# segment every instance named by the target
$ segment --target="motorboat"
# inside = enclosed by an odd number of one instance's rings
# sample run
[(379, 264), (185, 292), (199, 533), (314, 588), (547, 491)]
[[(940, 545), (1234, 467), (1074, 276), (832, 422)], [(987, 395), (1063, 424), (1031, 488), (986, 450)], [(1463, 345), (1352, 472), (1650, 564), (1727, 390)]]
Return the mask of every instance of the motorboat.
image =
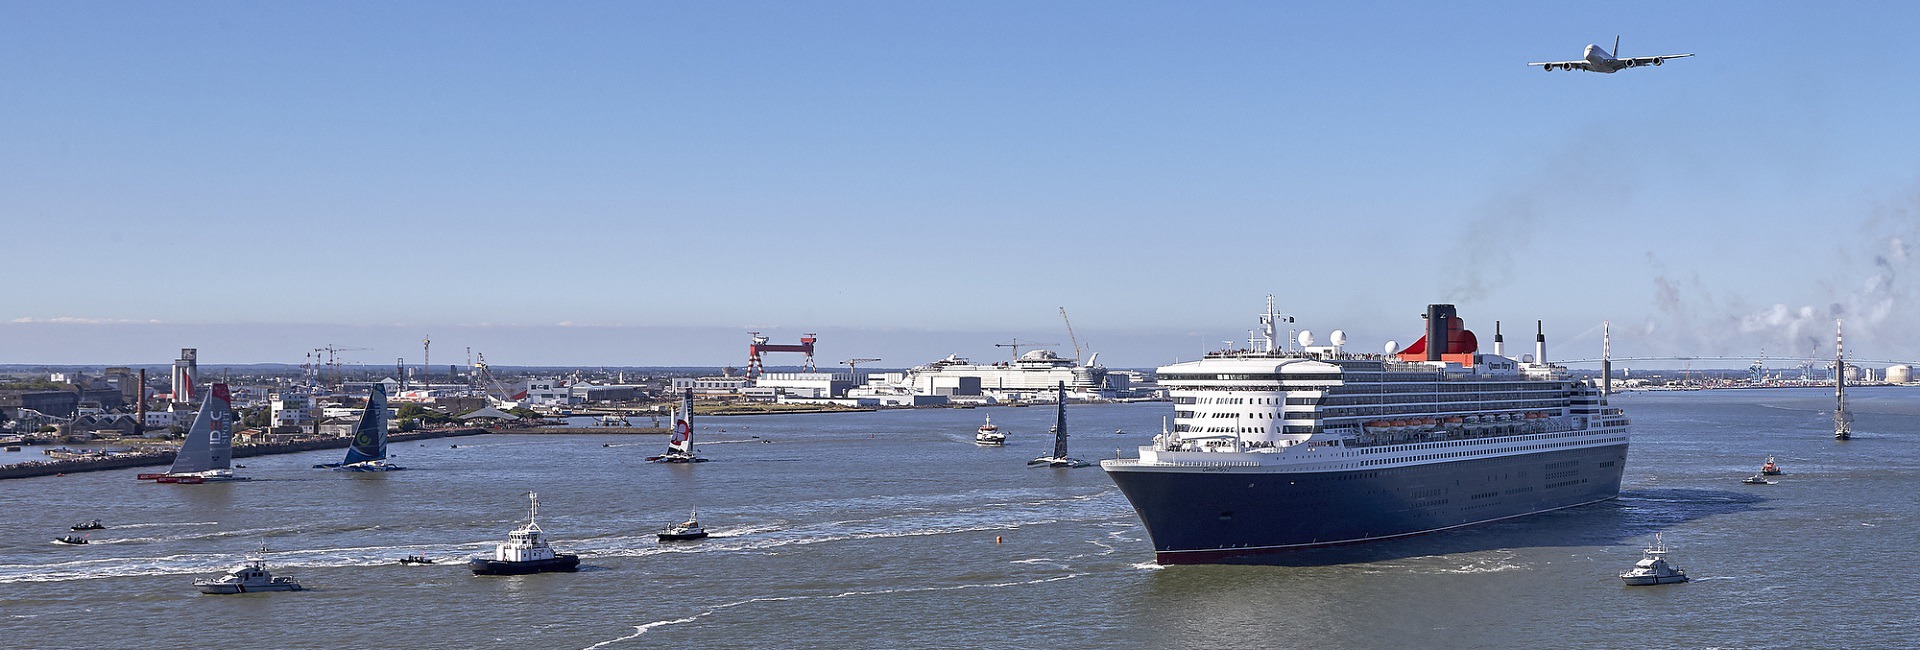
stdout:
[(524, 526), (511, 532), (507, 543), (497, 545), (493, 557), (475, 557), (468, 560), (468, 567), (475, 575), (518, 575), (548, 572), (573, 572), (578, 570), (579, 560), (577, 555), (556, 553), (545, 539), (544, 532), (536, 523), (538, 504), (536, 493), (529, 492), (530, 504), (529, 522)]
[(266, 568), (264, 560), (265, 547), (261, 547), (262, 556), (250, 557), (244, 564), (231, 570), (224, 576), (213, 579), (196, 579), (193, 584), (204, 594), (234, 594), (279, 591), (299, 591), (304, 588), (293, 577), (273, 576)]
[(991, 418), (988, 414), (985, 424), (978, 427), (975, 440), (976, 444), (984, 446), (1004, 446), (1006, 437), (999, 427), (991, 422)]
[(1774, 456), (1770, 455), (1760, 470), (1760, 474), (1770, 476), (1775, 475), (1779, 475), (1783, 473), (1776, 463)]
[(99, 519), (94, 519), (83, 523), (70, 526), (70, 530), (75, 531), (84, 531), (105, 529), (105, 527)]
[(660, 531), (656, 534), (660, 541), (681, 541), (702, 539), (708, 537), (707, 532), (697, 519), (697, 511), (691, 513), (687, 520)]
[(1666, 560), (1667, 548), (1660, 536), (1656, 534), (1656, 545), (1644, 549), (1644, 557), (1636, 563), (1633, 569), (1621, 574), (1620, 577), (1627, 586), (1644, 586), (1687, 582), (1688, 578), (1684, 570), (1672, 565)]
[(409, 555), (399, 560), (399, 564), (406, 565), (420, 565), (435, 564), (436, 561), (423, 555)]
[(1742, 479), (1741, 483), (1749, 485), (1769, 485), (1773, 484), (1773, 481), (1767, 480), (1763, 474), (1756, 474), (1748, 478)]
[(89, 540), (85, 537), (77, 535), (70, 534), (55, 539), (53, 543), (67, 545), (81, 545), (88, 544)]

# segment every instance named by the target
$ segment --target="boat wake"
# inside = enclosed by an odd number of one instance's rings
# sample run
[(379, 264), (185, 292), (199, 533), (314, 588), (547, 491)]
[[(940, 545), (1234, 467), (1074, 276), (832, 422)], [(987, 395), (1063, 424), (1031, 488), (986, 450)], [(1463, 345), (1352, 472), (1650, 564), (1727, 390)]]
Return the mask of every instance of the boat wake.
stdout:
[(158, 522), (126, 524), (119, 524), (109, 527), (113, 529), (131, 529), (165, 527), (195, 526), (218, 525), (219, 522), (207, 521), (209, 522)]
[(582, 650), (596, 650), (615, 644), (635, 639), (657, 628), (692, 622), (730, 610), (756, 604), (894, 595), (894, 594), (951, 591), (970, 589), (1018, 587), (1062, 581), (1088, 575), (1087, 573), (1072, 573), (1063, 575), (1015, 581), (867, 590), (856, 590), (827, 594), (768, 597), (759, 597), (721, 604), (704, 611), (680, 618), (656, 621), (634, 626), (634, 633), (587, 646)]

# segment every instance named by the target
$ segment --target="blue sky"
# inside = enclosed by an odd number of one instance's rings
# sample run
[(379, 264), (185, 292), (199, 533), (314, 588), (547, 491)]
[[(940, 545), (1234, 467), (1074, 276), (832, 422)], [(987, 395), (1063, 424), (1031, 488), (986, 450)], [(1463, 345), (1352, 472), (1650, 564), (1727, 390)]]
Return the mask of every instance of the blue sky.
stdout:
[[(220, 362), (291, 361), (325, 343), (371, 347), (366, 363), (416, 356), (422, 334), (449, 350), (474, 345), (498, 363), (737, 364), (746, 330), (823, 333), (822, 357), (876, 356), (909, 365), (954, 352), (986, 359), (1009, 336), (1067, 343), (1059, 308), (1111, 366), (1155, 365), (1239, 337), (1268, 292), (1308, 328), (1345, 328), (1363, 348), (1416, 337), (1424, 304), (1452, 300), (1474, 329), (1546, 319), (1558, 351), (1597, 356), (1599, 321), (1613, 320), (1617, 354), (1804, 354), (1827, 340), (1832, 314), (1843, 314), (1864, 358), (1920, 358), (1909, 246), (1920, 241), (1920, 89), (1908, 47), (1920, 10), (1907, 4), (1633, 3), (1603, 5), (1332, 3), (0, 3), (0, 199), (10, 291), (0, 301), (0, 362), (162, 362), (187, 345)], [(1613, 75), (1539, 71), (1523, 62), (1566, 59), (1619, 33), (1626, 54), (1698, 53), (1694, 58)]]

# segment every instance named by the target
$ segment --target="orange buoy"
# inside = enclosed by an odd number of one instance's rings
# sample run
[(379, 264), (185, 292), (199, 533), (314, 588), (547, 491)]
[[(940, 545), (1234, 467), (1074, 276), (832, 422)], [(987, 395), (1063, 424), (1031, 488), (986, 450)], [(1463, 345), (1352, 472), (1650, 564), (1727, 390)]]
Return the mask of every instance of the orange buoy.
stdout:
[(996, 544), (1001, 544), (1002, 542), (1002, 537), (1000, 536), (996, 536), (995, 540)]

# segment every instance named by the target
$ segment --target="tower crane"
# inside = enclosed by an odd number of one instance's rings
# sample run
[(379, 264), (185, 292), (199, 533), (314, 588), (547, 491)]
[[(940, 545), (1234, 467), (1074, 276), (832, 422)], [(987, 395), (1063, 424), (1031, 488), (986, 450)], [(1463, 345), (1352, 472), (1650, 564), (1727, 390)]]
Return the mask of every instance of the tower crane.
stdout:
[(844, 365), (848, 365), (850, 369), (850, 381), (856, 386), (863, 383), (857, 373), (857, 365), (864, 363), (869, 363), (883, 360), (879, 358), (854, 358), (839, 362)]
[(1003, 343), (995, 344), (995, 347), (1011, 348), (1014, 360), (1018, 360), (1020, 356), (1020, 348), (1025, 347), (1032, 348), (1059, 345), (1056, 343), (1039, 343), (1028, 341), (1022, 341), (1016, 337), (1009, 343)]
[(1061, 306), (1060, 313), (1065, 323), (1070, 336), (1075, 352), (1075, 360), (1078, 361), (1084, 359), (1083, 352), (1078, 342), (1065, 309)]
[(337, 353), (343, 352), (371, 350), (373, 348), (361, 347), (340, 347), (330, 344), (324, 347), (313, 349), (313, 353), (317, 354), (322, 352), (326, 353), (325, 365), (331, 367), (334, 377), (333, 386), (334, 390), (338, 390), (340, 385), (340, 360)]

